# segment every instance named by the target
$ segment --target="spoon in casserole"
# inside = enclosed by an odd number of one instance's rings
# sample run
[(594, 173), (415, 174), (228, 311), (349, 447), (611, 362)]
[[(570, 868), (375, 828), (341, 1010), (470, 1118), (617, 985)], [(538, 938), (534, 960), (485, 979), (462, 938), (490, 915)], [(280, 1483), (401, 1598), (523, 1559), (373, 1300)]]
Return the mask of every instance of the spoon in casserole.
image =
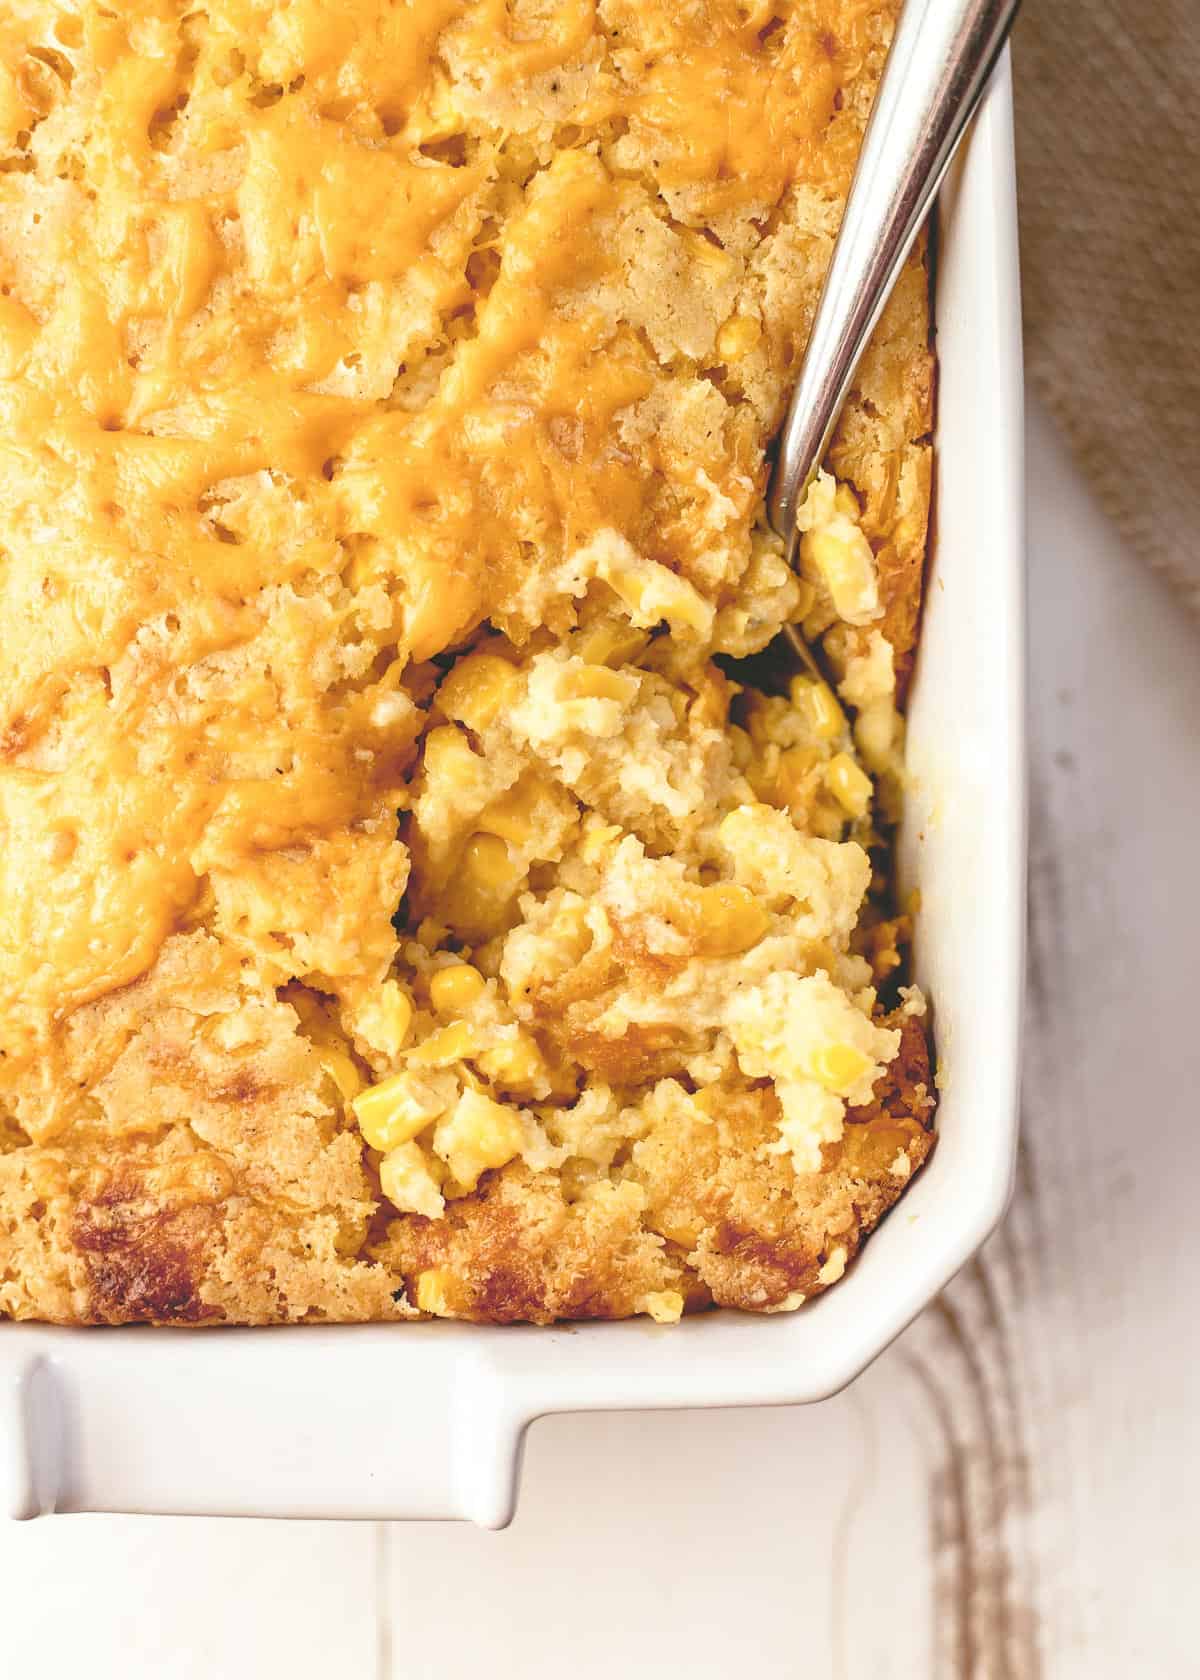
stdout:
[[(988, 78), (1014, 21), (1020, 0), (905, 0), (878, 88), (802, 364), (781, 434), (767, 508), (770, 525), (785, 542), (788, 562), (794, 565), (797, 540), (796, 516), (827, 449), (863, 353), (959, 143), (986, 89)], [(787, 625), (782, 632), (807, 669), (818, 675), (812, 653), (796, 626)]]

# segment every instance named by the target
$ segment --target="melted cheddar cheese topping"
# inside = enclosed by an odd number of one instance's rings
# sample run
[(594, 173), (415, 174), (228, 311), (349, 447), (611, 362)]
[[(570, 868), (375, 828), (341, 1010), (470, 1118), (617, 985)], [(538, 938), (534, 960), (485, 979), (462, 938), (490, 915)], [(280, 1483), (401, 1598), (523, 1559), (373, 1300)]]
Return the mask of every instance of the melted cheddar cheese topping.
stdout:
[[(732, 599), (749, 565), (766, 408), (730, 406), (715, 339), (751, 290), (764, 236), (797, 179), (835, 205), (851, 168), (856, 125), (837, 116), (876, 25), (870, 9), (825, 3), (781, 19), (770, 5), (415, 3), (219, 0), (193, 11), (149, 0), (139, 5), (7, 8), (0, 30), (0, 512), (4, 589), (0, 1003), (9, 1055), (30, 1051), (62, 1012), (136, 978), (209, 887), (223, 931), (253, 947), (284, 945), (330, 893), (346, 901), (363, 875), (390, 887), (351, 940), (271, 951), (279, 973), (317, 968), (332, 982), (380, 979), (394, 950), (389, 919), (406, 871), (391, 826), (416, 732), (403, 675), (490, 620), (518, 637), (574, 616), (568, 558), (606, 527), (719, 604)], [(771, 320), (758, 360), (788, 361), (798, 323)]]

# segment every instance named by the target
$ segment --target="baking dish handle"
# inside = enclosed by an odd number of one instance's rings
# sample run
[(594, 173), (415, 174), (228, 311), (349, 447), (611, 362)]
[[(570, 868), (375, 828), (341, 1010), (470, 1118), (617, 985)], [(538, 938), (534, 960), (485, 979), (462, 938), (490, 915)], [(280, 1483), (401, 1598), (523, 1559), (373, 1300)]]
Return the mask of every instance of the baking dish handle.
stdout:
[(64, 1330), (41, 1326), (0, 1325), (0, 1512), (15, 1518), (78, 1511), (246, 1516), (464, 1519), (492, 1529), (506, 1525), (513, 1513), (523, 1436), (530, 1418), (514, 1404), (512, 1388), (484, 1347), (466, 1347), (448, 1326), (308, 1328), (295, 1338), (272, 1330)]

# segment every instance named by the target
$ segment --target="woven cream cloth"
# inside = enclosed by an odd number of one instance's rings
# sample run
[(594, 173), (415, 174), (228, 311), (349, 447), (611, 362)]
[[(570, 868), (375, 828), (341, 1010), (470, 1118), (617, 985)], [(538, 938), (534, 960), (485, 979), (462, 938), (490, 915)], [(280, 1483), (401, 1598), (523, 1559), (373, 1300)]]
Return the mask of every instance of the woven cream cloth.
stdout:
[(1100, 500), (1132, 548), (1169, 579), (1200, 617), (1200, 0), (1024, 0), (1014, 46), (1023, 279), (1028, 379), (1061, 426)]

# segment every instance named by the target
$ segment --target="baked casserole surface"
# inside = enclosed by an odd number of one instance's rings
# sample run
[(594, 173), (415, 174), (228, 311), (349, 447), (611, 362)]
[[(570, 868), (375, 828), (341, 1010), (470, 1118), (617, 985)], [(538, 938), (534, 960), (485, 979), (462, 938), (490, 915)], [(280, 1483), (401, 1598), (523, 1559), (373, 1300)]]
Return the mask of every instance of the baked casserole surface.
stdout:
[[(934, 1101), (923, 998), (900, 981), (908, 920), (887, 901), (887, 832), (900, 790), (901, 698), (914, 649), (930, 492), (931, 363), (924, 258), (904, 272), (804, 515), (798, 576), (763, 522), (766, 452), (794, 378), (897, 6), (868, 0), (207, 0), (12, 0), (0, 12), (0, 1315), (71, 1323), (340, 1321), (436, 1315), (498, 1321), (795, 1307), (833, 1282), (930, 1152)], [(831, 678), (752, 686), (747, 664), (789, 621), (802, 622)]]

